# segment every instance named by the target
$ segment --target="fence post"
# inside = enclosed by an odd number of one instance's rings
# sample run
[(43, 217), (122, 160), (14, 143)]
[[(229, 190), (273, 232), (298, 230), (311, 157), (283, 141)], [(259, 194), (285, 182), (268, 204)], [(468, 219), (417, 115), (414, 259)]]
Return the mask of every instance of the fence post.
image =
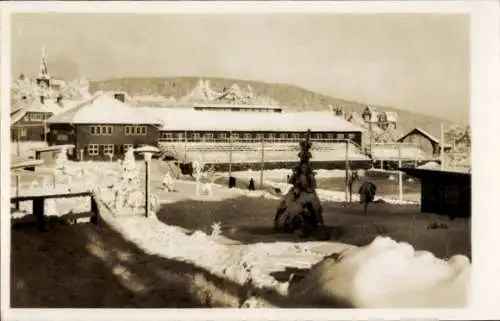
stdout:
[(90, 222), (95, 225), (98, 225), (98, 218), (99, 212), (98, 208), (97, 203), (92, 194), (90, 195), (91, 209), (91, 215)]
[[(20, 176), (18, 173), (16, 176), (16, 198), (20, 196)], [(18, 210), (19, 210), (20, 206), (20, 202), (16, 200), (15, 205), (15, 209)]]
[(260, 180), (260, 187), (262, 190), (263, 186), (263, 180), (264, 162), (264, 137), (262, 137), (261, 140), (261, 163)]
[(403, 173), (401, 170), (402, 165), (401, 152), (401, 146), (398, 146), (398, 171), (399, 177), (398, 181), (399, 187), (399, 200), (400, 202), (403, 201)]

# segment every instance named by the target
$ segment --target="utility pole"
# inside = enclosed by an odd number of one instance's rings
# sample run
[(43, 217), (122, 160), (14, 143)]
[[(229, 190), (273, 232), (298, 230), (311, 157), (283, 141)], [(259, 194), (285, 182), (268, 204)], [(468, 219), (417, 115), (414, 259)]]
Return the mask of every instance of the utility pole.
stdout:
[(229, 144), (229, 164), (228, 166), (229, 178), (231, 177), (232, 167), (232, 156), (233, 142), (232, 131), (230, 131)]
[(349, 176), (349, 154), (348, 156), (349, 150), (349, 140), (347, 139), (345, 140), (346, 146), (345, 165), (345, 173), (346, 181), (345, 179), (346, 184), (345, 188), (346, 194), (345, 193), (346, 203), (347, 203), (349, 199), (348, 194), (349, 196), (350, 191), (349, 190), (350, 177)]
[(20, 157), (20, 128), (21, 127), (17, 126), (15, 128), (17, 144), (16, 145), (16, 152), (18, 157)]
[(261, 163), (260, 180), (260, 187), (262, 190), (263, 186), (263, 181), (264, 163), (264, 138), (262, 135), (261, 144)]
[(403, 200), (403, 172), (401, 171), (402, 165), (402, 159), (401, 150), (401, 146), (398, 146), (398, 170), (399, 178), (398, 176), (399, 190), (399, 201), (402, 202)]
[(439, 148), (440, 146), (440, 157), (441, 167), (441, 171), (444, 171), (444, 125), (445, 124), (441, 123), (441, 133)]

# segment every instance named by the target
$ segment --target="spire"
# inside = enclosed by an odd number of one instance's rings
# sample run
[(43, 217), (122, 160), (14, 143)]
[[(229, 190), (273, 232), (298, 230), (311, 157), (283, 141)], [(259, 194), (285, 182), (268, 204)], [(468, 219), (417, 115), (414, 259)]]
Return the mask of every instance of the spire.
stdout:
[(41, 52), (41, 57), (39, 74), (39, 78), (42, 79), (49, 79), (50, 77), (48, 69), (48, 67), (46, 59), (46, 54), (45, 47), (42, 47)]

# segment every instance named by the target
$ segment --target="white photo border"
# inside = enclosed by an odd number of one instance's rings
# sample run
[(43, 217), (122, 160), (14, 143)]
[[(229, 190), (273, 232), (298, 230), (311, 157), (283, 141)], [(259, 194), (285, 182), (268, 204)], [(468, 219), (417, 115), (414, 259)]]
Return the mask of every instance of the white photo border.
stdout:
[(499, 301), (500, 295), (500, 261), (496, 256), (500, 242), (499, 224), (500, 208), (498, 204), (499, 187), (494, 185), (500, 178), (499, 162), (500, 148), (496, 139), (500, 137), (499, 86), (500, 82), (499, 53), (499, 36), (498, 1), (330, 1), (224, 2), (196, 2), (182, 1), (166, 2), (128, 1), (32, 2), (13, 2), (1, 4), (1, 108), (1, 192), (1, 213), (5, 213), (1, 218), (1, 289), (2, 319), (7, 320), (126, 320), (146, 320), (171, 319), (202, 320), (206, 319), (223, 320), (241, 319), (243, 315), (234, 309), (78, 309), (10, 309), (10, 231), (9, 202), (10, 180), (9, 169), (10, 141), (9, 126), (11, 71), (10, 60), (10, 24), (13, 13), (71, 12), (76, 13), (190, 13), (194, 14), (227, 13), (246, 13), (250, 14), (275, 12), (296, 13), (330, 12), (335, 13), (466, 13), (470, 15), (471, 57), (471, 99), (470, 104), (473, 147), (472, 163), (474, 168), (472, 177), (473, 191), (472, 240), (473, 271), (472, 276), (471, 307), (467, 309), (443, 309), (395, 310), (385, 309), (319, 310), (289, 309), (249, 310), (244, 313), (245, 320), (285, 320), (296, 319), (319, 320), (357, 320), (374, 319), (379, 320), (424, 319), (490, 319), (500, 317)]

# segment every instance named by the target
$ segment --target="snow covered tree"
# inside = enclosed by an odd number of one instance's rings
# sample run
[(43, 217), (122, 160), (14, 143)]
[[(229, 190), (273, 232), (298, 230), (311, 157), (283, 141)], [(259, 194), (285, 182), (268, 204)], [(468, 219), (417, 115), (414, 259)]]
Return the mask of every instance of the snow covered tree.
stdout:
[(310, 160), (312, 157), (310, 150), (312, 145), (310, 141), (310, 129), (306, 134), (306, 139), (300, 143), (301, 150), (298, 155), (300, 161), (295, 167), (288, 183), (293, 186), (284, 197), (280, 203), (274, 219), (274, 227), (275, 231), (282, 231), (292, 233), (296, 231), (300, 231), (304, 237), (321, 227), (326, 232), (322, 215), (322, 207), (315, 190), (316, 186), (315, 174), (311, 166)]

